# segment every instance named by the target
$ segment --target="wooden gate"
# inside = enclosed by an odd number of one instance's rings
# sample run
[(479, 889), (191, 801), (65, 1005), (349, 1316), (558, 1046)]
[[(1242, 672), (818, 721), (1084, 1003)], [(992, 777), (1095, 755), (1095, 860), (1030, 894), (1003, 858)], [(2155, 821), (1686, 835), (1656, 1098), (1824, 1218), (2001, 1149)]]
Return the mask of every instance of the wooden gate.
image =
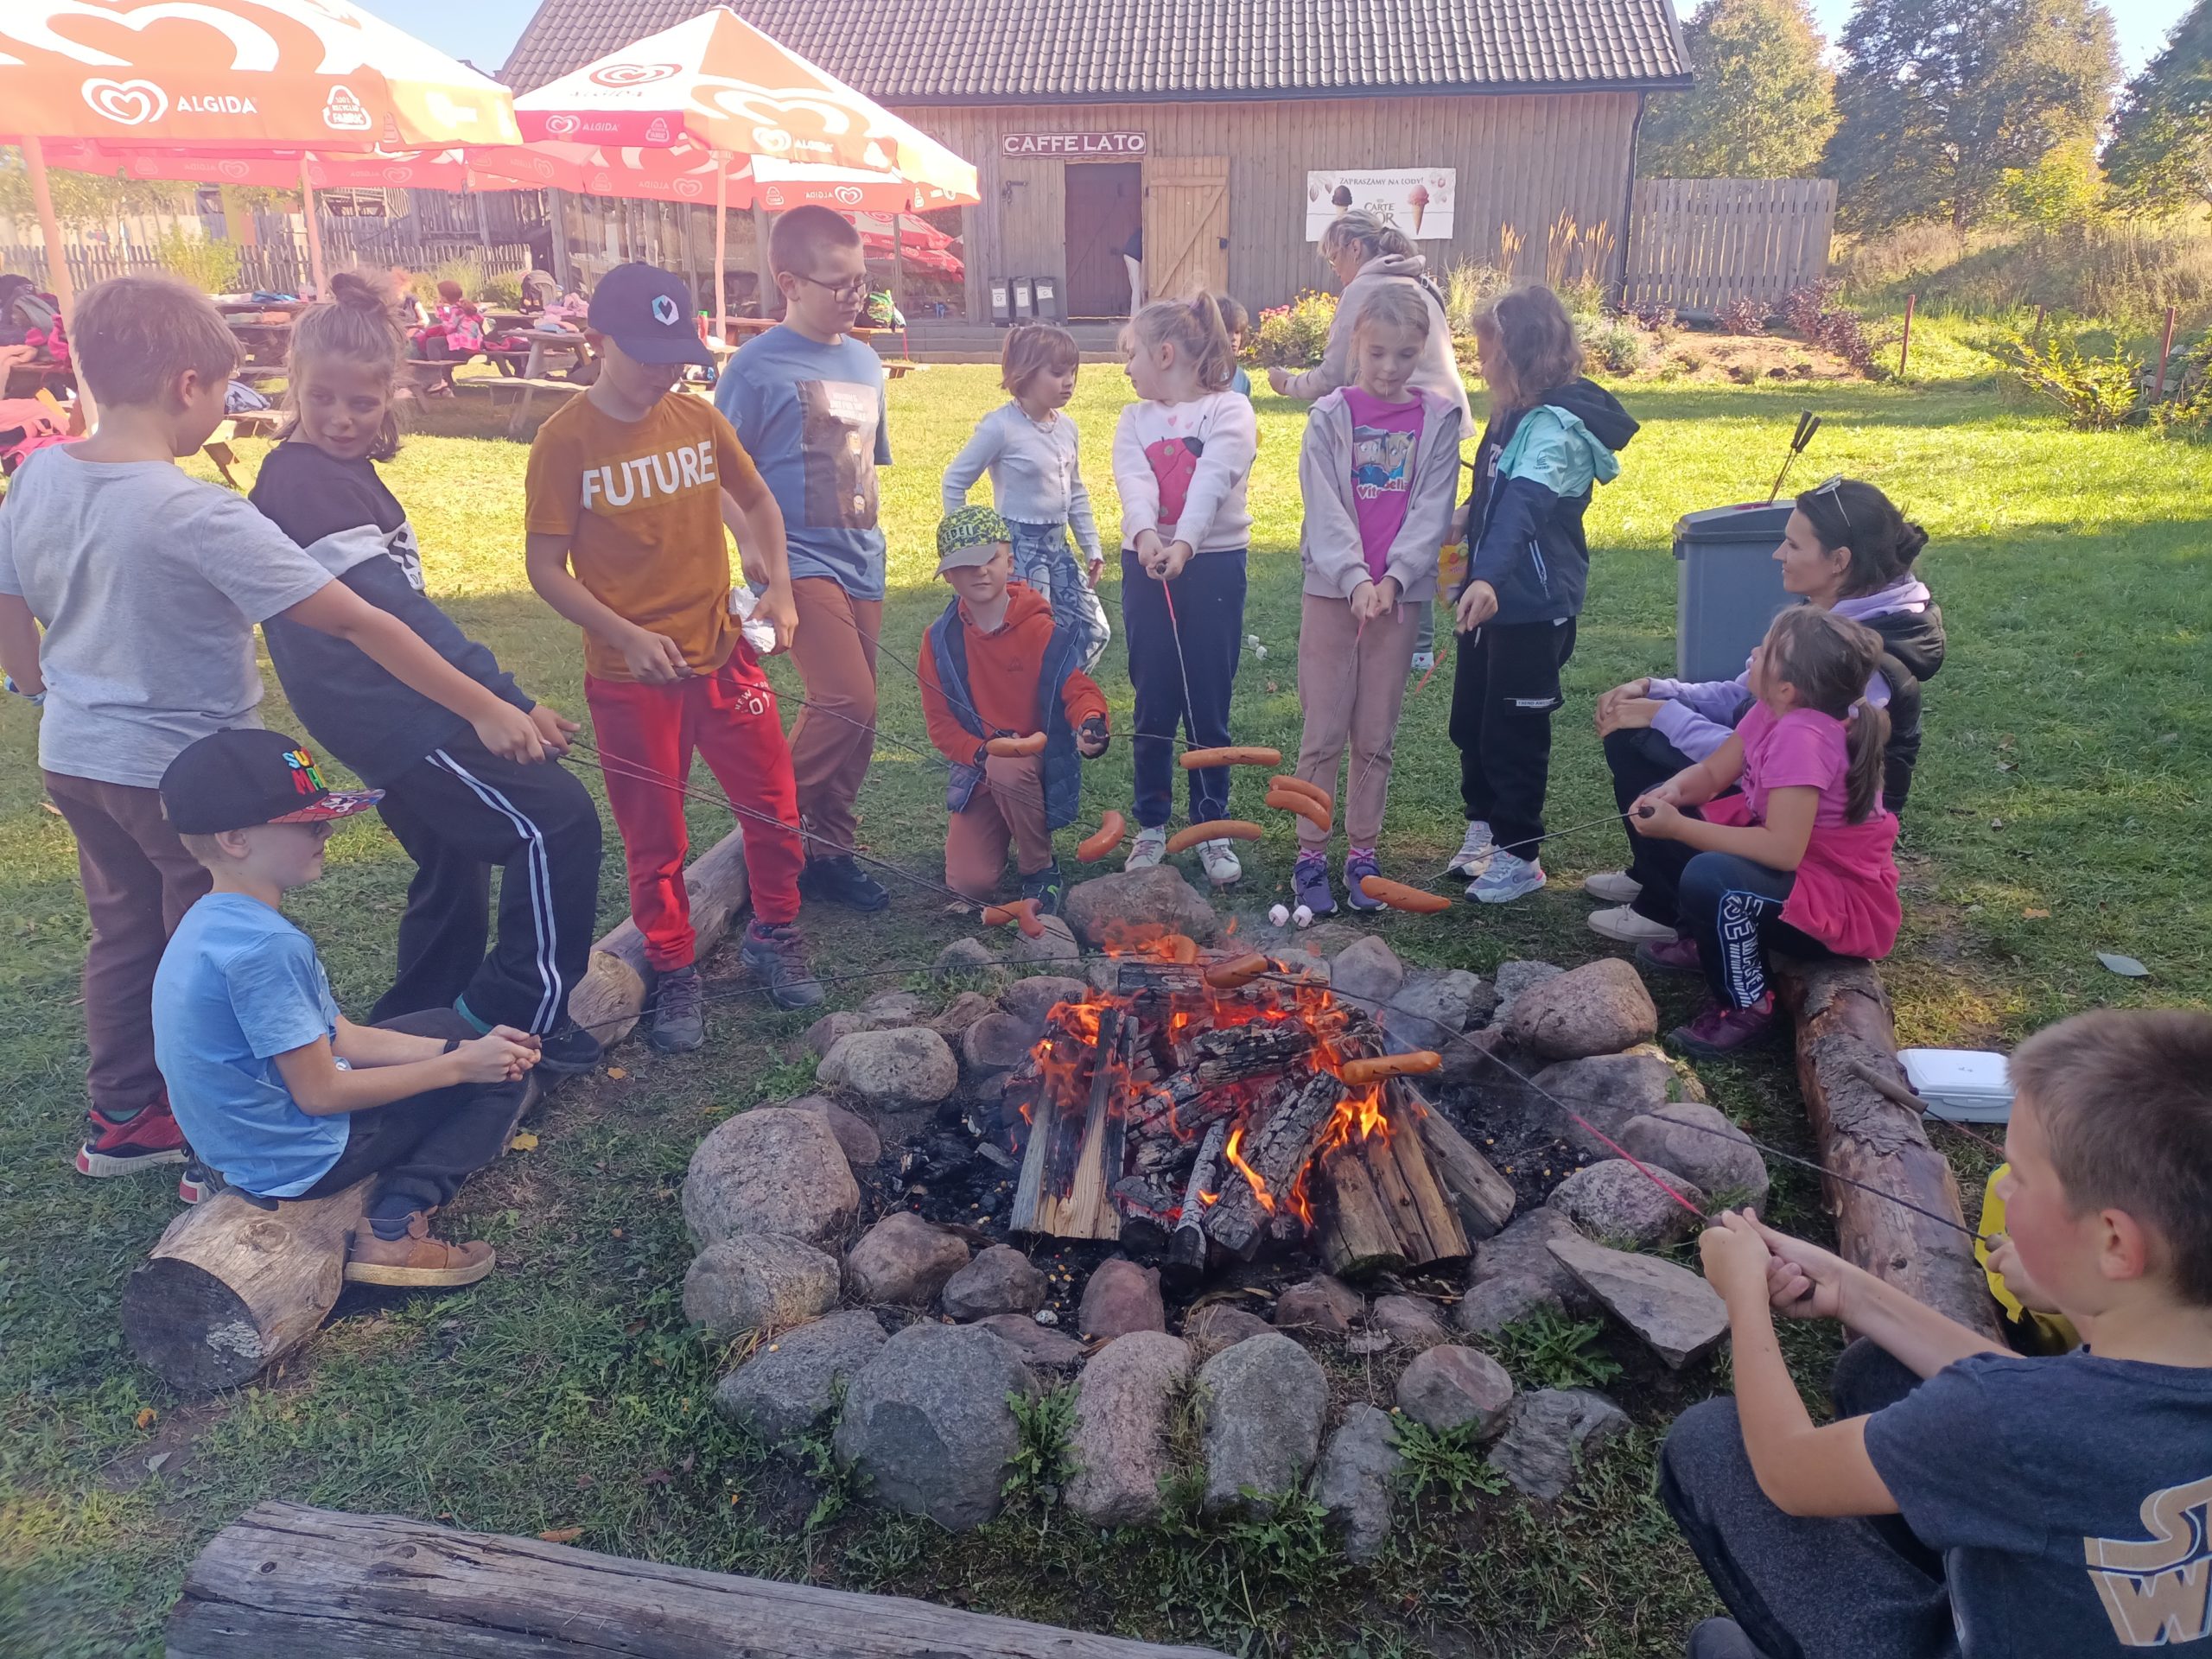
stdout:
[(1154, 157), (1145, 161), (1144, 239), (1147, 299), (1186, 299), (1203, 290), (1220, 294), (1228, 287), (1228, 158), (1217, 156)]
[(987, 274), (994, 276), (1050, 276), (1065, 284), (1066, 257), (1065, 244), (1064, 164), (1058, 160), (1005, 158), (1000, 162), (1000, 250)]
[(1792, 289), (1826, 276), (1835, 210), (1836, 184), (1827, 180), (1643, 179), (1635, 185), (1624, 299), (1630, 307), (1670, 306), (1687, 315), (1710, 316), (1739, 299), (1776, 305)]

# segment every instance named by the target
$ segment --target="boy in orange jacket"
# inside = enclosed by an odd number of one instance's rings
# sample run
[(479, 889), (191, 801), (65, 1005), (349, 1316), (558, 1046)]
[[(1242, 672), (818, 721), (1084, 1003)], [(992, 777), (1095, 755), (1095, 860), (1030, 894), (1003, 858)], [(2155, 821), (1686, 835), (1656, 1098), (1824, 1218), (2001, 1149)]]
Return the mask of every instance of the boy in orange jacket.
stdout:
[[(969, 505), (948, 516), (939, 525), (938, 571), (957, 595), (930, 629), (918, 664), (925, 716), (931, 740), (951, 763), (945, 858), (947, 884), (972, 899), (988, 899), (1000, 882), (1009, 845), (1016, 850), (1024, 897), (1037, 899), (1041, 913), (1057, 914), (1063, 890), (1051, 835), (1077, 816), (1081, 760), (1103, 757), (1109, 744), (1107, 704), (1097, 685), (1080, 668), (1085, 640), (1056, 624), (1048, 601), (1013, 577), (1010, 531), (995, 510)], [(1046, 740), (1040, 753), (993, 755), (984, 747), (990, 738), (1039, 734)]]

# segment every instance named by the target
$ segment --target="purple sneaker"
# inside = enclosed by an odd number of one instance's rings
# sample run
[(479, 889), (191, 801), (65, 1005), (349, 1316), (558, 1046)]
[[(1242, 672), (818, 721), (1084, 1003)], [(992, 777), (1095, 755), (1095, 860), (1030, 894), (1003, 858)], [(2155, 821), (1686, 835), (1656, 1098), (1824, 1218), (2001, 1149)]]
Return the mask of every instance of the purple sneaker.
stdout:
[(1696, 940), (1687, 936), (1679, 936), (1663, 942), (1649, 941), (1637, 944), (1635, 958), (1645, 966), (1665, 972), (1682, 974), (1699, 974), (1702, 972), (1701, 954)]
[(1344, 869), (1344, 878), (1347, 891), (1347, 902), (1355, 911), (1370, 912), (1383, 908), (1383, 902), (1367, 894), (1362, 885), (1363, 878), (1381, 874), (1375, 849), (1351, 849)]
[(1294, 868), (1294, 884), (1296, 903), (1306, 907), (1315, 916), (1333, 913), (1337, 906), (1329, 882), (1325, 854), (1319, 852), (1300, 853)]
[(1775, 1037), (1777, 1017), (1770, 993), (1751, 1008), (1738, 1009), (1716, 1004), (1709, 1007), (1690, 1023), (1672, 1032), (1669, 1035), (1679, 1046), (1700, 1058), (1718, 1058), (1747, 1048), (1763, 1046)]

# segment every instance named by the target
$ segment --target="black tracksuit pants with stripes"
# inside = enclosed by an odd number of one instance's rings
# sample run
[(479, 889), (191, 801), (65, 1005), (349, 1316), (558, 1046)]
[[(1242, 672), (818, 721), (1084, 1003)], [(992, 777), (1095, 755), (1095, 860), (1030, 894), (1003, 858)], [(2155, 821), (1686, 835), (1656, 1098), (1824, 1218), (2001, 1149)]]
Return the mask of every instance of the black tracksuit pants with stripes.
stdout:
[[(565, 1017), (568, 995), (585, 972), (597, 909), (601, 830), (596, 806), (582, 783), (555, 761), (518, 765), (493, 754), (465, 733), (386, 784), (381, 815), (417, 867), (398, 931), (398, 976), (372, 1012), (376, 1023), (425, 1009), (459, 1005), (477, 1021), (545, 1034)], [(486, 951), (491, 869), (502, 870), (496, 936)]]

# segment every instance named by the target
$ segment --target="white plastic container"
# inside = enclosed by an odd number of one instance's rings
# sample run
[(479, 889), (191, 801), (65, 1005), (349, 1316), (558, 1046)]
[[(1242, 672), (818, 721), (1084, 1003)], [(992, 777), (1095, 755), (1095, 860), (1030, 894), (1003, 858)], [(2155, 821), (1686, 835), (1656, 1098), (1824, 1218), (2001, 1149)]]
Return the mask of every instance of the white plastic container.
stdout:
[(2003, 1123), (2008, 1121), (2014, 1095), (2005, 1055), (1991, 1052), (1908, 1047), (1898, 1053), (1912, 1090), (1928, 1103), (1932, 1115), (1948, 1120), (1980, 1123)]

